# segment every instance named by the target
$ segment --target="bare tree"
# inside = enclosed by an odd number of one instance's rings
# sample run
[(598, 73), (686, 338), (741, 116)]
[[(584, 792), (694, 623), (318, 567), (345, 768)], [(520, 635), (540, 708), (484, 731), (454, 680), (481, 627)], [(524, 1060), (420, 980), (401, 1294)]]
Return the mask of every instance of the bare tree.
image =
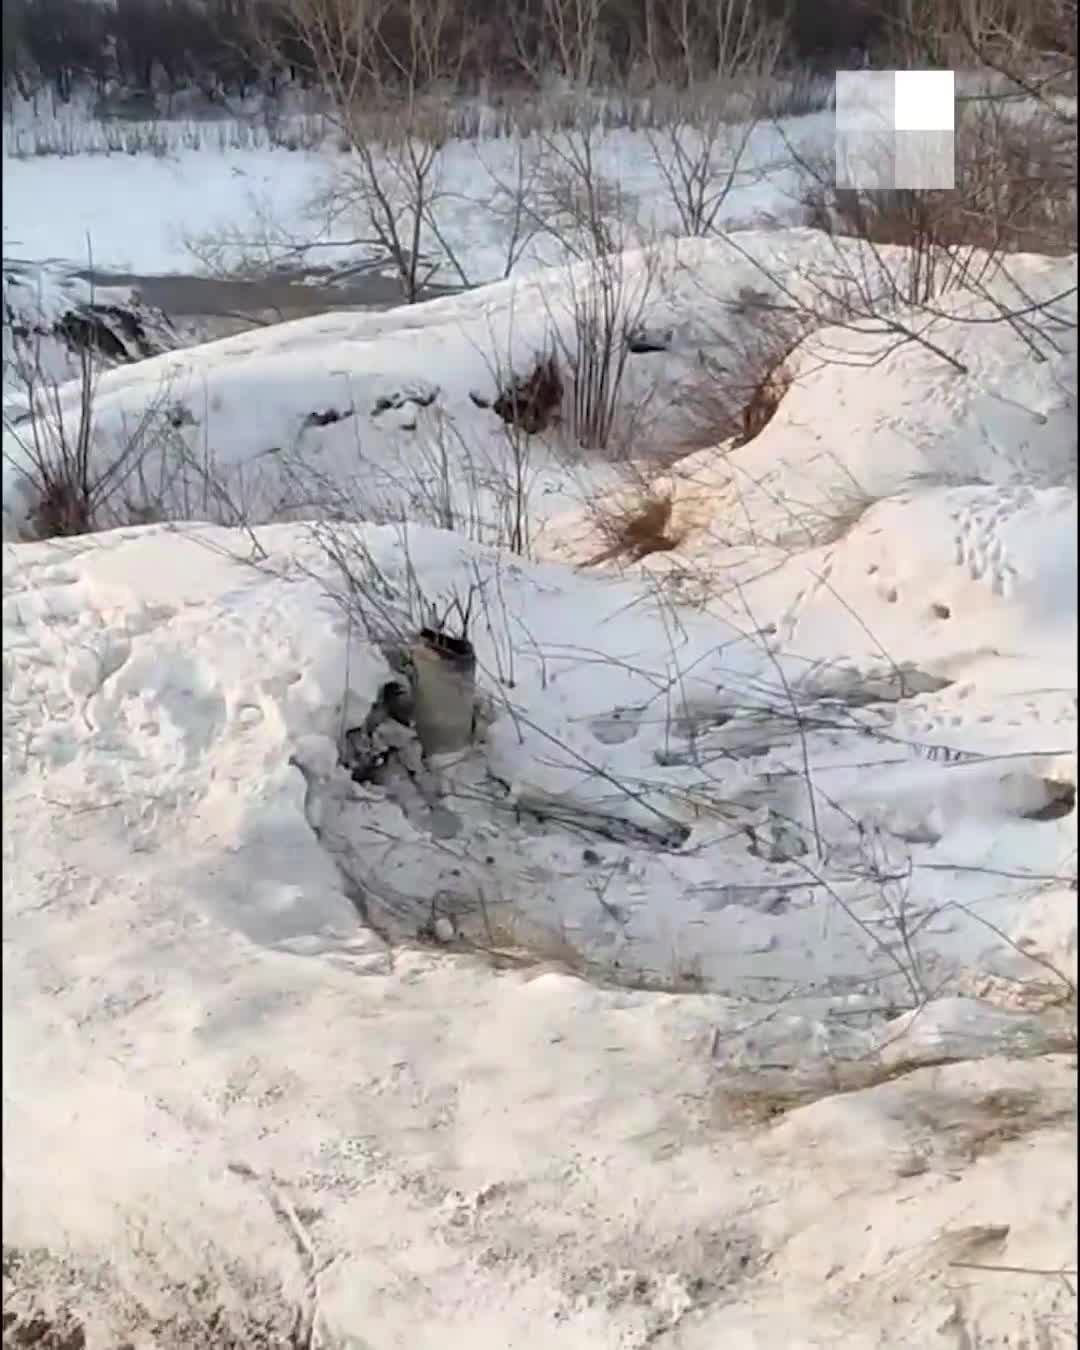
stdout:
[(1070, 126), (1076, 123), (1076, 111), (1060, 95), (1076, 93), (1077, 0), (904, 0), (892, 24), (895, 41), (912, 56), (936, 60), (939, 64), (974, 65), (1003, 77), (1008, 93), (1021, 93)]
[(660, 127), (647, 131), (652, 158), (664, 182), (668, 199), (676, 211), (683, 234), (710, 235), (730, 191), (747, 177), (742, 164), (762, 108), (761, 94), (776, 66), (784, 34), (781, 25), (764, 19), (756, 0), (719, 0), (705, 11), (696, 0), (671, 0), (667, 17), (677, 56), (673, 73), (681, 91)]
[(152, 448), (161, 453), (162, 432), (167, 426), (166, 391), (151, 401), (115, 447), (106, 450), (95, 439), (95, 403), (103, 365), (99, 351), (91, 341), (78, 348), (77, 401), (69, 399), (65, 386), (48, 371), (40, 336), (27, 343), (17, 340), (6, 344), (4, 382), (22, 388), (22, 409), (4, 410), (4, 461), (10, 466), (25, 515), (18, 532), (31, 539), (74, 536), (155, 518), (160, 503), (148, 490), (143, 466)]
[[(282, 32), (307, 63), (311, 75), (326, 94), (342, 148), (348, 152), (348, 163), (335, 177), (323, 201), (329, 223), (360, 222), (395, 269), (405, 301), (415, 303), (441, 263), (425, 256), (429, 239), (448, 251), (434, 211), (441, 194), (441, 153), (450, 135), (444, 90), (455, 88), (470, 49), (471, 33), (468, 11), (446, 0), (319, 0), (280, 0), (274, 11), (275, 25), (255, 24), (254, 31), (272, 58), (280, 59)], [(464, 283), (468, 279), (451, 253), (448, 259)]]

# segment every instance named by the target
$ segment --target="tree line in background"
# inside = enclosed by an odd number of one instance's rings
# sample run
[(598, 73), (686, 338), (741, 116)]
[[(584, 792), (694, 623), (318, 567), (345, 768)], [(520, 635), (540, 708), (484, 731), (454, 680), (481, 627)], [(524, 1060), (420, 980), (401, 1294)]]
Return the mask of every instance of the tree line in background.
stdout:
[[(737, 7), (708, 0), (511, 0), (455, 0), (438, 6), (435, 38), (446, 50), (424, 66), (451, 71), (458, 88), (534, 82), (538, 70), (584, 77), (598, 84), (690, 80), (709, 75), (714, 54), (729, 47), (731, 14), (743, 10), (741, 21), (775, 26), (782, 66), (827, 71), (850, 62), (854, 53), (888, 57), (896, 32), (912, 27), (920, 0), (745, 0)], [(65, 101), (79, 85), (143, 96), (199, 88), (211, 99), (244, 97), (253, 92), (276, 93), (286, 81), (310, 86), (319, 82), (310, 58), (310, 43), (298, 35), (294, 0), (4, 0), (3, 67), (5, 88), (26, 96), (49, 87)], [(431, 9), (430, 0), (304, 0), (309, 24), (341, 30), (343, 42), (360, 30), (358, 11), (370, 40), (364, 63), (369, 69), (375, 52), (381, 86), (408, 77), (418, 24), (418, 2)], [(1014, 0), (1023, 9), (1039, 8), (1042, 0)], [(431, 31), (430, 15), (419, 25)]]

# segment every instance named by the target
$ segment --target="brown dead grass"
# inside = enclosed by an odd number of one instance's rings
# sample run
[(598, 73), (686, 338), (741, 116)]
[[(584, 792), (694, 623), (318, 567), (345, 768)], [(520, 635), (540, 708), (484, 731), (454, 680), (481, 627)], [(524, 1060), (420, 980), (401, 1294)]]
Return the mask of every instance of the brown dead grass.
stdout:
[(560, 420), (564, 391), (564, 383), (556, 357), (550, 354), (538, 361), (532, 372), (527, 377), (512, 380), (492, 404), (492, 408), (503, 421), (529, 435), (541, 434)]
[(756, 438), (774, 416), (793, 379), (791, 372), (785, 364), (781, 363), (766, 372), (753, 389), (741, 415), (741, 431), (736, 440), (736, 447), (743, 445)]
[(681, 541), (680, 533), (672, 529), (673, 500), (670, 494), (656, 491), (643, 483), (639, 488), (624, 497), (591, 503), (591, 512), (596, 528), (608, 546), (586, 562), (584, 566), (594, 566), (619, 558), (637, 562), (655, 553), (673, 551)]

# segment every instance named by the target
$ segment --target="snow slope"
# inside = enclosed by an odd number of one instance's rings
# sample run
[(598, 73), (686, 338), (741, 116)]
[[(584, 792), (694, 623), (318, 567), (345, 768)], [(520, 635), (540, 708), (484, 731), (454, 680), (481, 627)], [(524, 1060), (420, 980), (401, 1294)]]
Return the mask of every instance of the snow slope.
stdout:
[[(89, 1350), (108, 1346), (551, 1347), (909, 1350), (1067, 1344), (1075, 1263), (1076, 454), (1064, 440), (1067, 364), (1024, 361), (1007, 327), (971, 323), (971, 309), (934, 330), (969, 369), (963, 378), (910, 345), (875, 363), (807, 364), (757, 440), (673, 471), (706, 483), (660, 580), (524, 559), (421, 525), (155, 526), (4, 549), (4, 1171), (6, 1311), (22, 1326), (40, 1312), (84, 1325)], [(237, 459), (288, 437), (347, 370), (358, 409), (427, 379), (472, 438), (491, 416), (470, 401), (479, 333), (526, 353), (536, 340), (526, 282), (389, 316), (308, 321), (104, 375), (98, 427), (114, 437), (168, 365), (221, 416)], [(478, 744), (456, 760), (358, 783), (338, 764), (343, 730), (363, 723), (392, 666), (343, 598), (341, 557), (403, 629), (472, 590), (481, 700)], [(646, 378), (662, 380), (728, 312), (688, 308), (686, 297), (747, 283), (729, 258), (701, 244), (649, 319), (678, 333)], [(805, 513), (854, 476), (867, 499), (826, 537), (789, 535), (787, 501)], [(1063, 265), (1027, 259), (1022, 284), (1056, 294)], [(416, 766), (411, 732), (375, 733), (392, 764)], [(796, 234), (769, 245), (804, 275), (815, 241)], [(369, 415), (361, 441), (384, 464), (395, 443)], [(564, 518), (547, 543), (573, 558), (582, 524)], [(749, 514), (733, 484), (740, 467), (759, 490)], [(867, 341), (835, 329), (818, 343)]]
[[(500, 515), (490, 485), (507, 479), (516, 447), (508, 444), (501, 419), (477, 405), (475, 394), (490, 403), (513, 373), (525, 377), (554, 346), (564, 367), (575, 350), (576, 307), (597, 281), (584, 263), (567, 270), (498, 284), (461, 296), (381, 314), (341, 313), (300, 320), (153, 359), (101, 376), (94, 398), (94, 436), (102, 464), (111, 463), (149, 416), (160, 429), (145, 475), (150, 482), (168, 481), (187, 489), (192, 465), (209, 465), (250, 520), (273, 518), (292, 497), (306, 510), (327, 480), (347, 492), (364, 516), (421, 519), (419, 497), (449, 459), (459, 525), (476, 512), (489, 523)], [(655, 330), (670, 350), (631, 357), (624, 383), (623, 407), (645, 406), (695, 368), (699, 350), (725, 342), (734, 321), (727, 312), (744, 285), (761, 280), (759, 270), (718, 241), (684, 241), (662, 249), (628, 253), (623, 264), (617, 318)], [(592, 464), (577, 485), (543, 441), (529, 450), (535, 524), (580, 500), (580, 487), (597, 483)], [(828, 253), (821, 238), (804, 229), (773, 239), (761, 232), (744, 236), (782, 269)], [(5, 524), (16, 529), (23, 508), (14, 437), (5, 437)], [(68, 422), (78, 419), (78, 388), (72, 384), (59, 403)]]
[[(1077, 260), (1020, 255), (976, 294), (957, 289), (929, 309), (883, 305), (842, 324), (818, 323), (783, 362), (782, 396), (773, 419), (745, 445), (712, 447), (681, 459), (654, 489), (673, 498), (671, 532), (679, 538), (678, 563), (727, 568), (736, 549), (805, 549), (835, 521), (905, 491), (936, 485), (995, 485), (1017, 489), (1076, 483)], [(812, 304), (813, 280), (885, 271), (903, 277), (902, 250), (863, 249), (850, 242), (819, 249), (814, 231), (730, 236), (741, 266), (727, 269), (729, 289), (702, 288), (718, 299), (750, 284), (750, 258), (762, 263), (758, 284), (769, 300), (768, 278), (782, 278), (787, 302)], [(586, 515), (558, 522), (558, 556), (584, 560), (602, 544)], [(1036, 316), (1031, 329), (1003, 320), (1012, 311)], [(777, 238), (790, 242), (782, 262), (771, 259)], [(973, 539), (963, 547), (980, 552)]]
[[(497, 415), (476, 403), (492, 400), (513, 373), (523, 377), (553, 348), (564, 371), (574, 362), (581, 307), (609, 281), (616, 287), (616, 323), (641, 328), (661, 350), (628, 356), (619, 399), (620, 424), (633, 429), (634, 450), (670, 454), (687, 430), (679, 389), (700, 380), (702, 355), (720, 367), (758, 322), (754, 304), (821, 306), (821, 286), (838, 293), (838, 254), (849, 277), (873, 277), (875, 286), (906, 268), (903, 251), (837, 244), (810, 230), (744, 231), (725, 239), (685, 240), (626, 254), (615, 278), (598, 277), (587, 263), (384, 314), (334, 314), (282, 324), (108, 372), (97, 383), (93, 433), (102, 466), (123, 455), (136, 427), (155, 429), (144, 477), (168, 485), (163, 514), (196, 513), (207, 466), (225, 496), (251, 520), (274, 518), (289, 504), (306, 512), (333, 486), (364, 517), (444, 521), (427, 497), (449, 498), (459, 530), (480, 518), (490, 539), (517, 452)], [(964, 321), (934, 320), (922, 344), (899, 344), (893, 332), (825, 329), (809, 338), (799, 356), (803, 372), (784, 400), (780, 425), (730, 463), (746, 463), (733, 487), (723, 488), (728, 461), (713, 454), (680, 465), (686, 508), (693, 515), (695, 500), (747, 499), (759, 533), (780, 472), (789, 497), (811, 509), (816, 495), (889, 494), (914, 475), (947, 473), (960, 482), (1041, 475), (1038, 481), (1058, 482), (1075, 463), (1074, 395), (1067, 384), (1075, 350), (1075, 296), (1059, 305), (1058, 355), (1036, 363), (1022, 335), (999, 323), (988, 334), (991, 300), (962, 295), (953, 302)], [(527, 465), (534, 532), (612, 479), (594, 454), (566, 472), (566, 435), (533, 442)], [(1014, 305), (1058, 295), (1075, 277), (1075, 260), (1016, 259), (997, 287), (1001, 300)], [(17, 529), (25, 509), (11, 435), (5, 439), (5, 529)], [(889, 372), (866, 402), (860, 370), (872, 364)], [(72, 384), (59, 405), (69, 424), (78, 422), (79, 388)], [(952, 347), (971, 373), (962, 378), (930, 345)], [(432, 493), (432, 483), (448, 476), (447, 493)]]

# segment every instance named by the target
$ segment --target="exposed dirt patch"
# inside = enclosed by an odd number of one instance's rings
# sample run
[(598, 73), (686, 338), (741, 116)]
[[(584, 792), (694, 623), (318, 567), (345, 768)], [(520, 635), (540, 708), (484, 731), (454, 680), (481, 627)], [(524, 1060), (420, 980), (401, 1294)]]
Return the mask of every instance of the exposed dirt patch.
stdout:
[[(152, 339), (143, 320), (132, 310), (114, 305), (90, 304), (64, 314), (54, 325), (54, 332), (73, 352), (86, 351), (97, 353), (118, 364), (127, 364), (151, 357), (165, 350), (164, 346)], [(159, 324), (167, 323), (162, 314), (155, 318)]]
[[(4, 1246), (2, 1345), (5, 1350), (136, 1350), (240, 1350), (310, 1350), (310, 1319), (277, 1291), (264, 1289), (242, 1278), (242, 1288), (216, 1290), (211, 1279), (182, 1284), (166, 1281), (159, 1293), (169, 1311), (165, 1316), (153, 1313), (133, 1299), (108, 1263), (85, 1270), (44, 1250), (27, 1250)], [(88, 1323), (70, 1306), (77, 1294), (84, 1295), (93, 1290), (94, 1304), (110, 1329), (106, 1332), (88, 1331)]]
[(39, 1313), (30, 1313), (22, 1317), (15, 1312), (5, 1310), (3, 1314), (3, 1346), (15, 1348), (33, 1347), (37, 1350), (85, 1350), (86, 1338), (82, 1324), (68, 1315), (53, 1320)]
[(555, 355), (549, 355), (538, 363), (530, 375), (523, 379), (515, 379), (496, 399), (491, 406), (498, 416), (509, 425), (516, 427), (530, 435), (540, 434), (556, 423), (561, 410), (564, 390), (562, 378)]
[(597, 513), (597, 528), (608, 543), (608, 547), (595, 557), (589, 559), (585, 565), (592, 566), (621, 556), (636, 562), (652, 554), (671, 551), (679, 545), (680, 538), (671, 528), (673, 504), (671, 496), (646, 493), (642, 498), (623, 504), (605, 504)]

